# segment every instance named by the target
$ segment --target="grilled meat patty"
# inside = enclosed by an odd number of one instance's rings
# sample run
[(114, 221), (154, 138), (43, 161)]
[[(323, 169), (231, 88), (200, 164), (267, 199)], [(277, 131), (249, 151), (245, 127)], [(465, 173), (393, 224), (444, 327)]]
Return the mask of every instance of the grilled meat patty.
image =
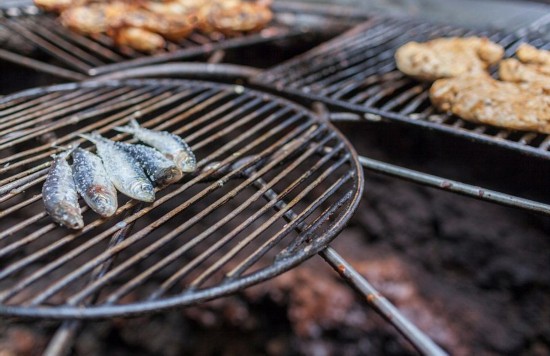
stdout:
[(517, 59), (512, 58), (502, 61), (499, 68), (499, 75), (502, 80), (513, 82), (533, 82), (550, 83), (550, 51), (536, 49), (535, 47), (527, 44), (521, 44), (516, 52)]
[(496, 80), (487, 75), (465, 75), (460, 77), (436, 80), (430, 90), (430, 98), (434, 106), (439, 110), (452, 113), (466, 120), (477, 123), (486, 124), (512, 129), (535, 131), (550, 134), (550, 84), (539, 83), (535, 82), (529, 84), (504, 82)]
[(432, 81), (442, 78), (455, 77), (459, 75), (468, 73), (472, 74), (479, 73), (485, 73), (490, 66), (500, 61), (504, 53), (503, 48), (499, 45), (492, 42), (486, 38), (472, 37), (460, 38), (453, 37), (449, 38), (439, 38), (424, 43), (410, 42), (404, 45), (397, 50), (395, 54), (395, 58), (397, 67), (401, 72), (421, 80)]

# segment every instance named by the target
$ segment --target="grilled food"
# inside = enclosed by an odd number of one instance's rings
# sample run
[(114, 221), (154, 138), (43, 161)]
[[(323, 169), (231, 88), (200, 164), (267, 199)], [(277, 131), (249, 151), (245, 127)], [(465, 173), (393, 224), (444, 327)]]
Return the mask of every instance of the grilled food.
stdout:
[(528, 64), (538, 64), (548, 66), (550, 66), (550, 51), (538, 49), (528, 44), (523, 43), (519, 47), (516, 52), (516, 54), (521, 62)]
[(75, 0), (34, 0), (35, 5), (40, 8), (46, 11), (48, 11), (59, 12), (72, 6), (75, 4)]
[(460, 77), (436, 80), (430, 90), (430, 98), (434, 106), (440, 110), (452, 113), (466, 120), (483, 124), (488, 124), (511, 129), (535, 131), (550, 134), (550, 83), (532, 83), (526, 84), (497, 81), (488, 75), (465, 75)]
[(513, 82), (543, 82), (550, 83), (550, 51), (539, 50), (534, 47), (527, 44), (521, 44), (516, 53), (518, 59), (511, 58), (501, 62), (499, 69), (499, 75), (502, 80)]
[(154, 188), (141, 167), (133, 157), (114, 142), (97, 134), (83, 134), (82, 137), (90, 141), (96, 145), (97, 151), (102, 160), (110, 179), (117, 190), (131, 198), (142, 201), (149, 202), (153, 202), (155, 198)]
[(128, 126), (120, 127), (116, 127), (115, 130), (131, 134), (137, 139), (155, 148), (164, 154), (168, 158), (172, 160), (182, 172), (193, 172), (196, 168), (196, 159), (194, 154), (189, 146), (181, 137), (165, 131), (155, 131), (147, 129), (141, 127), (137, 121), (132, 120)]
[(83, 219), (78, 201), (78, 196), (70, 165), (67, 161), (70, 151), (53, 156), (54, 160), (48, 173), (48, 175), (42, 189), (42, 197), (46, 212), (56, 222), (72, 229), (81, 229), (84, 225)]
[(220, 32), (229, 36), (244, 32), (256, 31), (265, 27), (273, 19), (273, 14), (267, 5), (263, 3), (253, 3), (234, 0), (227, 0), (225, 1), (213, 1), (206, 5), (201, 7), (198, 16), (201, 20), (200, 25), (201, 30), (207, 33), (214, 32)]
[(525, 64), (512, 57), (501, 62), (499, 69), (499, 75), (502, 80), (510, 82), (543, 82), (550, 83), (550, 66), (546, 68), (540, 65), (532, 64)]
[(109, 7), (109, 5), (101, 4), (91, 4), (93, 5), (71, 7), (62, 12), (60, 18), (62, 24), (74, 31), (85, 34), (99, 34), (107, 31), (114, 16), (117, 10), (113, 6)]
[(432, 81), (442, 78), (456, 77), (462, 74), (474, 74), (485, 73), (490, 66), (500, 61), (504, 53), (503, 49), (500, 45), (496, 44), (485, 38), (474, 37), (460, 38), (452, 37), (450, 38), (439, 38), (424, 43), (410, 42), (399, 48), (395, 54), (395, 58), (397, 67), (401, 72), (421, 80)]
[(182, 178), (183, 174), (173, 161), (167, 158), (161, 153), (155, 149), (150, 147), (138, 144), (131, 144), (120, 142), (116, 143), (126, 151), (138, 162), (149, 178), (154, 184), (161, 187), (177, 182)]
[(77, 148), (72, 152), (73, 163), (72, 167), (73, 177), (77, 191), (92, 210), (104, 217), (111, 217), (116, 211), (118, 206), (117, 199), (117, 191), (111, 182), (100, 158), (94, 154), (83, 149)]
[(141, 0), (137, 1), (127, 0), (35, 0), (36, 5), (45, 10), (60, 13), (60, 21), (65, 27), (86, 35), (94, 35), (105, 33), (113, 38), (116, 44), (123, 46), (128, 46), (143, 52), (154, 52), (165, 47), (164, 40), (179, 41), (186, 38), (196, 29), (200, 29), (208, 33), (219, 32), (229, 36), (244, 32), (256, 31), (262, 28), (272, 19), (273, 15), (267, 2), (255, 3), (238, 0)]
[(165, 47), (165, 41), (163, 37), (157, 34), (141, 28), (129, 27), (131, 28), (119, 28), (110, 30), (110, 34), (117, 45), (130, 47), (139, 51), (148, 53), (155, 52)]

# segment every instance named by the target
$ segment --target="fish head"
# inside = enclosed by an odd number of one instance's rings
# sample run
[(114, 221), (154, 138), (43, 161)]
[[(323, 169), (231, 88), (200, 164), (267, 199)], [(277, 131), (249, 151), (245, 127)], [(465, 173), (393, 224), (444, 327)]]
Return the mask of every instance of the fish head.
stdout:
[(155, 183), (159, 186), (166, 186), (174, 183), (180, 180), (183, 176), (183, 172), (178, 168), (173, 166), (168, 168), (160, 170), (154, 178)]
[(117, 195), (116, 190), (112, 190), (100, 185), (93, 185), (87, 190), (87, 195), (90, 201), (90, 207), (97, 213), (103, 217), (109, 217), (113, 215), (116, 211), (118, 206)]
[(154, 188), (150, 182), (146, 180), (136, 180), (130, 185), (129, 189), (131, 193), (131, 197), (138, 200), (148, 202), (153, 202), (155, 199), (155, 193)]
[(174, 164), (175, 162), (178, 168), (180, 168), (182, 172), (187, 173), (194, 172), (196, 169), (196, 160), (194, 156), (194, 155), (187, 153), (189, 152), (182, 151), (173, 157)]
[(61, 203), (52, 213), (53, 219), (66, 226), (72, 229), (82, 229), (84, 225), (84, 222), (79, 208), (67, 203)]

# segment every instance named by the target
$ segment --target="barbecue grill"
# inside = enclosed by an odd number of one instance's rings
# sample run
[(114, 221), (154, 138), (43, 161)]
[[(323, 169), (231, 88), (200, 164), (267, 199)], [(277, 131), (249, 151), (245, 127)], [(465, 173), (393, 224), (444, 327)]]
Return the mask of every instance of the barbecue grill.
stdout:
[[(89, 319), (150, 313), (173, 307), (190, 305), (228, 294), (278, 275), (318, 252), (380, 312), (402, 331), (422, 353), (440, 353), (439, 349), (403, 317), (327, 244), (338, 234), (357, 206), (363, 184), (361, 165), (366, 169), (484, 200), (549, 215), (548, 205), (399, 167), (356, 155), (349, 143), (328, 121), (393, 121), (410, 123), (547, 158), (547, 139), (541, 135), (512, 133), (471, 124), (431, 112), (424, 86), (398, 75), (391, 60), (398, 43), (444, 35), (484, 34), (506, 46), (509, 54), (524, 39), (540, 47), (540, 39), (524, 34), (509, 35), (494, 31), (473, 31), (400, 19), (376, 18), (294, 60), (263, 73), (246, 67), (194, 64), (131, 68), (264, 41), (260, 39), (248, 43), (249, 37), (211, 43), (177, 47), (170, 54), (148, 57), (112, 49), (105, 38), (90, 39), (67, 33), (46, 16), (37, 15), (32, 8), (6, 16), (10, 29), (18, 29), (42, 50), (50, 48), (49, 55), (61, 64), (57, 67), (1, 50), (0, 56), (74, 80), (114, 71), (100, 80), (35, 89), (3, 98), (0, 102), (0, 210), (0, 223), (9, 227), (0, 234), (0, 314), (25, 317), (64, 319)], [(84, 231), (75, 233), (54, 225), (42, 211), (39, 193), (56, 146), (76, 141), (76, 133), (97, 130), (118, 141), (130, 138), (111, 130), (134, 117), (147, 127), (175, 132), (188, 140), (199, 158), (199, 170), (178, 184), (158, 192), (158, 201), (150, 206), (124, 200), (114, 219), (103, 220), (86, 210)], [(55, 53), (68, 50), (63, 41), (44, 47), (42, 41), (60, 38), (73, 46), (100, 48), (121, 56), (121, 62), (109, 61), (79, 69)], [(48, 350), (59, 353), (79, 323), (66, 321)], [(40, 18), (48, 32), (59, 37), (42, 38), (27, 16)], [(212, 80), (210, 82), (160, 78), (177, 76)], [(269, 39), (288, 38), (294, 32), (286, 30)], [(236, 81), (246, 86), (219, 83)]]
[(374, 18), (305, 53), (262, 73), (253, 81), (260, 85), (268, 84), (277, 90), (291, 93), (326, 103), (333, 110), (356, 114), (354, 120), (360, 118), (372, 121), (389, 121), (418, 126), (475, 141), (519, 151), (528, 155), (549, 159), (550, 136), (529, 132), (512, 131), (468, 122), (455, 116), (437, 113), (431, 104), (428, 95), (429, 84), (417, 82), (398, 71), (395, 66), (394, 53), (398, 47), (410, 41), (422, 42), (436, 37), (465, 36), (477, 35), (486, 37), (506, 48), (506, 56), (512, 56), (520, 43), (526, 42), (543, 49), (550, 49), (550, 42), (520, 30), (521, 35), (493, 30), (470, 30), (447, 25), (434, 24), (398, 18)]

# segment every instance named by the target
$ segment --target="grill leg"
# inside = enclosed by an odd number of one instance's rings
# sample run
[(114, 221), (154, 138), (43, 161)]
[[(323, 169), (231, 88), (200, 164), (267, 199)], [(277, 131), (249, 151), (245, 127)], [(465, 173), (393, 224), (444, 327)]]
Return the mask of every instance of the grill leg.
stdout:
[(332, 248), (329, 247), (319, 253), (325, 260), (328, 263), (337, 271), (344, 280), (365, 297), (366, 302), (378, 313), (394, 326), (404, 337), (408, 339), (415, 348), (422, 354), (426, 355), (441, 356), (448, 354), (443, 350), (413, 324), (401, 314), (397, 308), (387, 299), (376, 290), (369, 282)]
[[(378, 292), (371, 284), (331, 247), (326, 248), (318, 254), (337, 271), (345, 281), (363, 296), (365, 301), (379, 314), (398, 330), (421, 354), (433, 356), (443, 356), (448, 354), (434, 342), (411, 322), (403, 316), (395, 306), (387, 299)], [(277, 193), (270, 188), (263, 196), (269, 201), (277, 198)], [(290, 221), (298, 217), (291, 209), (283, 216)], [(265, 181), (259, 179), (254, 182), (254, 187), (260, 189), (266, 185)], [(274, 208), (283, 209), (287, 204), (283, 201), (279, 200)], [(296, 230), (301, 233), (305, 228), (304, 223), (299, 223)]]

